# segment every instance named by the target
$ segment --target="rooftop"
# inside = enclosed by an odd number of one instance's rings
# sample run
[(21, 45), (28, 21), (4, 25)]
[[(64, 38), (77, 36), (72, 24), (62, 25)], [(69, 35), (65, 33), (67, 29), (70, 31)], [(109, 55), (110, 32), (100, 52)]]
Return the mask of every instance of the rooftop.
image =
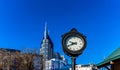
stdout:
[(120, 47), (117, 49), (111, 54), (101, 62), (97, 64), (97, 67), (99, 67), (110, 64), (111, 61), (114, 61), (120, 59)]

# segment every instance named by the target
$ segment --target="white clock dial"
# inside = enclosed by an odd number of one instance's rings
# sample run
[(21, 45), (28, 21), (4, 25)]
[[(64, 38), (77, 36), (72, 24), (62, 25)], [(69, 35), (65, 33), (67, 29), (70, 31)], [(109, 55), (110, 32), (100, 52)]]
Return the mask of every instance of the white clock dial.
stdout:
[(71, 37), (69, 37), (66, 41), (66, 45), (69, 50), (73, 51), (77, 51), (81, 49), (83, 47), (84, 43), (83, 39), (79, 37), (74, 36), (76, 37), (73, 36)]

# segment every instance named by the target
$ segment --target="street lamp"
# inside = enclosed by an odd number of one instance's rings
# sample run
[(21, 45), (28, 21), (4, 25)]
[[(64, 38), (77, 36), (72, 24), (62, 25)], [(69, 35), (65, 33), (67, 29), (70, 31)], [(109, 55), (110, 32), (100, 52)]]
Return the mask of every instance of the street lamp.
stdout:
[(72, 70), (75, 70), (75, 65), (76, 57), (77, 57), (81, 54), (82, 54), (83, 51), (86, 47), (86, 37), (82, 34), (78, 32), (74, 27), (72, 30), (71, 28), (71, 31), (66, 33), (63, 35), (62, 36), (62, 46), (63, 50), (68, 56), (72, 57)]

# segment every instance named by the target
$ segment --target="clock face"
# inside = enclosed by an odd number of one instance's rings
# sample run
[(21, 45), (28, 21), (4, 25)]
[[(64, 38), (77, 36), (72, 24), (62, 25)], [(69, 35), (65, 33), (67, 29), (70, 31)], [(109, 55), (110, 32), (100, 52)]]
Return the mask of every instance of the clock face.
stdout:
[(84, 40), (80, 37), (74, 36), (69, 37), (66, 41), (66, 46), (69, 50), (73, 51), (77, 51), (81, 49), (84, 45)]

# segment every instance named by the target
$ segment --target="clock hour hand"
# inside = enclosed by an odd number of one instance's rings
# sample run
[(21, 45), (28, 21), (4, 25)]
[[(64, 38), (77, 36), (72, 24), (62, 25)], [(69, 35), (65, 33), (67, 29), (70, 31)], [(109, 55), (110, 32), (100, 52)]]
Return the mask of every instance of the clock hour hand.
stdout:
[(77, 42), (75, 42), (69, 41), (73, 46), (75, 44), (76, 46)]
[(77, 43), (78, 42), (73, 42), (72, 45), (76, 45)]
[(76, 42), (72, 42), (70, 41), (71, 44), (68, 45), (68, 47), (72, 45), (76, 45), (78, 43)]

